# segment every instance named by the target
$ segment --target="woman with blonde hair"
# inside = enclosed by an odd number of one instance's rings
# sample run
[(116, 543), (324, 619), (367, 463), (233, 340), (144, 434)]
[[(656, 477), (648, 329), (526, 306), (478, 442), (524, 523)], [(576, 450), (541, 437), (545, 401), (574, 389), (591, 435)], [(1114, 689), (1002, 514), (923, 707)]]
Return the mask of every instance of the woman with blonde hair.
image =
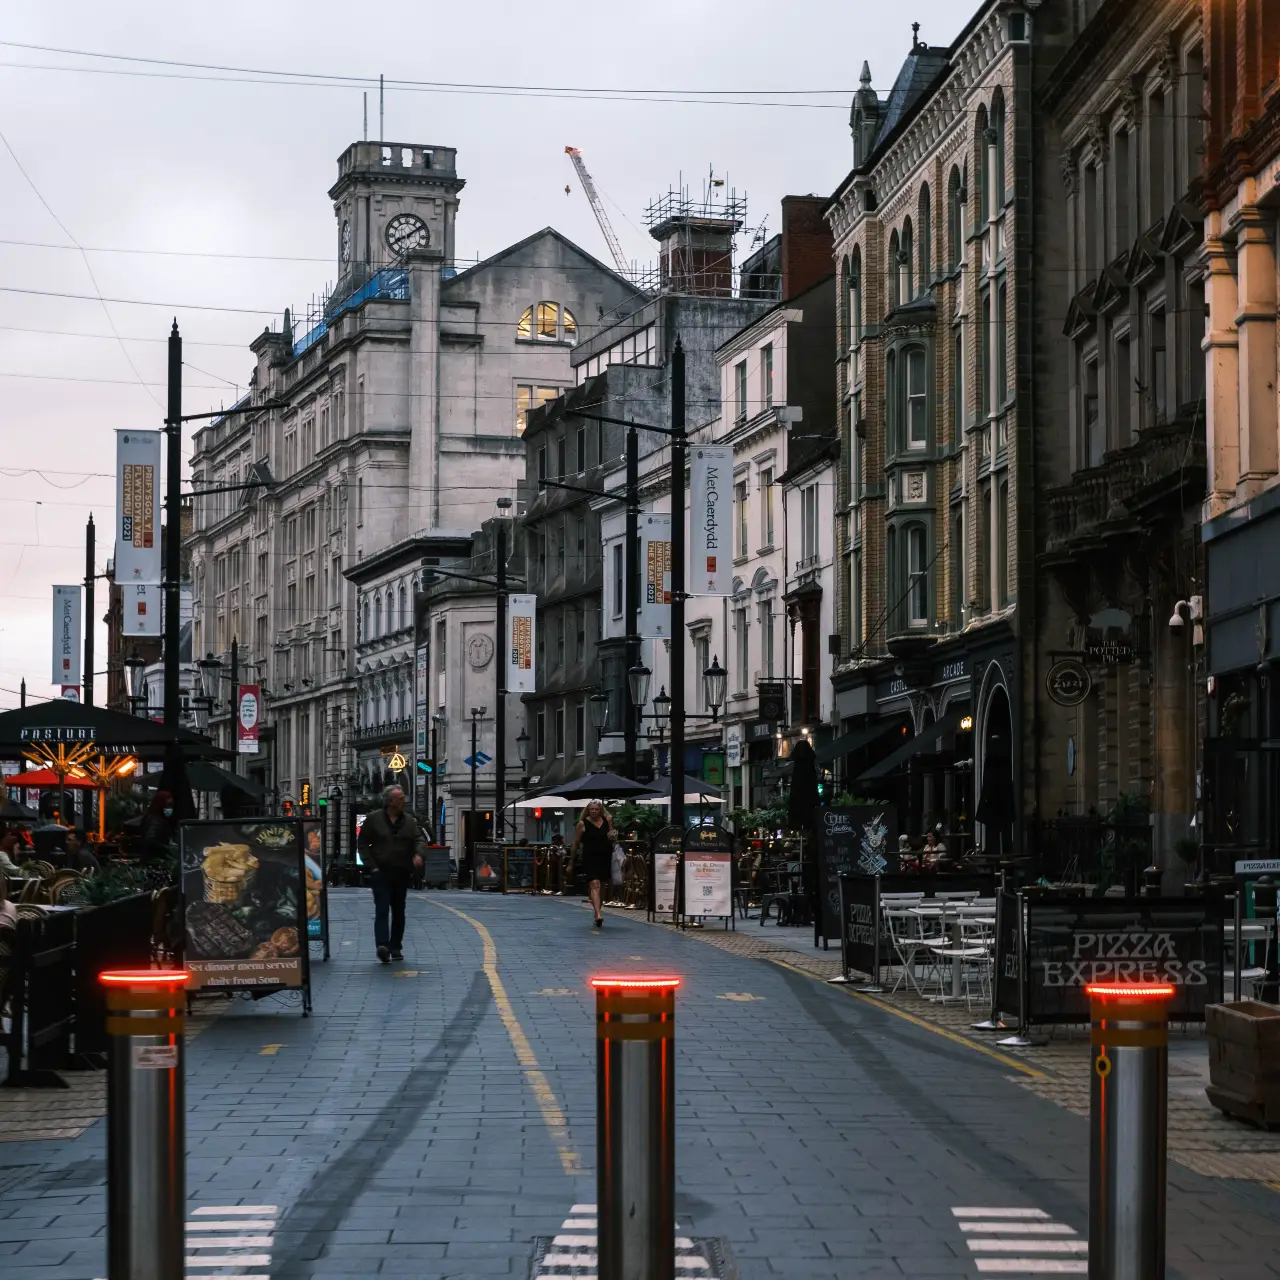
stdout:
[(591, 800), (586, 806), (576, 826), (572, 852), (576, 860), (580, 850), (590, 900), (594, 914), (594, 928), (601, 929), (603, 924), (602, 905), (602, 883), (612, 879), (612, 852), (616, 837), (612, 819), (600, 800)]

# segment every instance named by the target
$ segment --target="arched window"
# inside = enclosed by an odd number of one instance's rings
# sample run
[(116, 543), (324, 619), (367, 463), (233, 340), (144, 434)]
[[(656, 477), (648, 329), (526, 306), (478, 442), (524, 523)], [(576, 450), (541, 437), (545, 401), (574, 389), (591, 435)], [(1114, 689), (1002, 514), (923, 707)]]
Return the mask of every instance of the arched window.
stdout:
[(927, 366), (925, 348), (914, 345), (905, 352), (906, 386), (906, 447), (913, 449), (924, 449), (928, 443), (928, 417)]
[(839, 299), (840, 313), (839, 321), (842, 340), (846, 346), (853, 347), (853, 337), (850, 317), (852, 312), (850, 307), (852, 284), (850, 259), (846, 256), (841, 262), (839, 278), (840, 295)]
[(990, 215), (990, 178), (991, 148), (987, 138), (988, 122), (988, 114), (985, 106), (979, 106), (975, 120), (975, 136), (977, 152), (977, 179), (979, 187), (979, 198), (975, 205), (976, 215), (979, 225), (986, 222)]
[(552, 301), (544, 301), (524, 309), (517, 327), (517, 339), (527, 341), (561, 341), (572, 344), (576, 342), (578, 330), (576, 318), (567, 307)]
[(897, 352), (892, 350), (887, 354), (885, 363), (886, 411), (886, 432), (890, 452), (895, 452), (899, 446), (899, 405)]
[(949, 178), (947, 204), (947, 261), (951, 271), (959, 268), (963, 260), (964, 225), (963, 218), (963, 187), (959, 170), (953, 166)]
[(930, 188), (926, 182), (922, 187), (919, 199), (918, 216), (918, 279), (921, 292), (928, 291), (933, 279), (932, 248), (932, 217)]
[(992, 195), (994, 216), (999, 216), (1004, 204), (1006, 187), (1005, 177), (1005, 103), (1002, 92), (997, 89), (992, 101), (988, 139), (992, 150)]
[(378, 637), (383, 634), (382, 611), (382, 600), (380, 595), (376, 595), (374, 599), (374, 626), (373, 637)]
[(363, 606), (363, 617), (362, 640), (367, 641), (372, 638), (371, 621), (371, 604), (369, 598), (366, 596)]
[(407, 604), (407, 596), (406, 589), (403, 583), (399, 586), (398, 595), (398, 618), (397, 625), (399, 629), (403, 629), (409, 626), (409, 618)]
[(898, 233), (895, 229), (891, 234), (888, 247), (888, 259), (887, 274), (891, 283), (891, 306), (896, 307), (901, 304), (899, 261), (899, 238)]
[(902, 276), (901, 297), (903, 302), (909, 302), (914, 299), (915, 293), (913, 282), (913, 257), (914, 249), (912, 221), (908, 218), (904, 221), (899, 256), (900, 271)]
[(860, 246), (854, 249), (850, 271), (850, 306), (853, 343), (860, 342), (863, 334), (863, 302), (861, 273), (862, 265)]
[(927, 531), (923, 524), (915, 523), (906, 527), (906, 576), (905, 591), (907, 599), (907, 621), (910, 626), (926, 626), (929, 620), (928, 597), (928, 576)]

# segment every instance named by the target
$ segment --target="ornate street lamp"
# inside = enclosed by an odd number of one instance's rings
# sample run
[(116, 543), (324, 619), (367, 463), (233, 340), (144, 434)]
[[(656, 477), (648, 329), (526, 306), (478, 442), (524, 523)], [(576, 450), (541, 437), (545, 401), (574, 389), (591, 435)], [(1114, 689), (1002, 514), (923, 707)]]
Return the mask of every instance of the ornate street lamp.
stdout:
[(219, 682), (222, 662), (211, 653), (209, 653), (197, 663), (203, 695), (211, 709), (216, 703), (219, 690)]
[(592, 724), (598, 735), (603, 735), (609, 724), (610, 696), (602, 691), (598, 691), (589, 697), (590, 712)]
[(628, 679), (629, 691), (633, 707), (640, 711), (648, 701), (651, 676), (651, 670), (642, 664), (638, 664), (628, 670)]
[(716, 655), (711, 666), (703, 672), (703, 682), (704, 700), (711, 709), (711, 717), (714, 722), (718, 717), (719, 708), (724, 704), (726, 691), (727, 673), (720, 666)]

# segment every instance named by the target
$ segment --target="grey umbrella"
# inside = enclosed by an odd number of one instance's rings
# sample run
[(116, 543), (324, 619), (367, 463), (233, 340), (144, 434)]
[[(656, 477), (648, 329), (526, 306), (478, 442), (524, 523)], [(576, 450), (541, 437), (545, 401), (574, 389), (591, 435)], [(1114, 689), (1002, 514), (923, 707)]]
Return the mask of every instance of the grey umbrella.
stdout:
[(654, 792), (649, 786), (609, 772), (600, 772), (586, 775), (569, 783), (551, 785), (548, 790), (555, 795), (569, 801), (585, 803), (591, 799), (608, 800), (622, 800), (650, 795)]

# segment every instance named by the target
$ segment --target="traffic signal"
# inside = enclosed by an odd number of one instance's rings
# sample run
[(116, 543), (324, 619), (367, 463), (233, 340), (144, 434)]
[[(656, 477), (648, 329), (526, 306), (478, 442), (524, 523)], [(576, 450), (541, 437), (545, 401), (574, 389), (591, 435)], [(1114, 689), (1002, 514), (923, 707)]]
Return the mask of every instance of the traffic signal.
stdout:
[(432, 765), (430, 763), (423, 761), (418, 761), (417, 768), (421, 771), (427, 774), (431, 774), (433, 771)]
[(535, 807), (534, 812), (533, 810), (535, 819), (541, 819), (543, 816), (543, 809), (540, 807)]
[(328, 801), (328, 797), (321, 796), (318, 800), (318, 805), (321, 809), (327, 807)]

